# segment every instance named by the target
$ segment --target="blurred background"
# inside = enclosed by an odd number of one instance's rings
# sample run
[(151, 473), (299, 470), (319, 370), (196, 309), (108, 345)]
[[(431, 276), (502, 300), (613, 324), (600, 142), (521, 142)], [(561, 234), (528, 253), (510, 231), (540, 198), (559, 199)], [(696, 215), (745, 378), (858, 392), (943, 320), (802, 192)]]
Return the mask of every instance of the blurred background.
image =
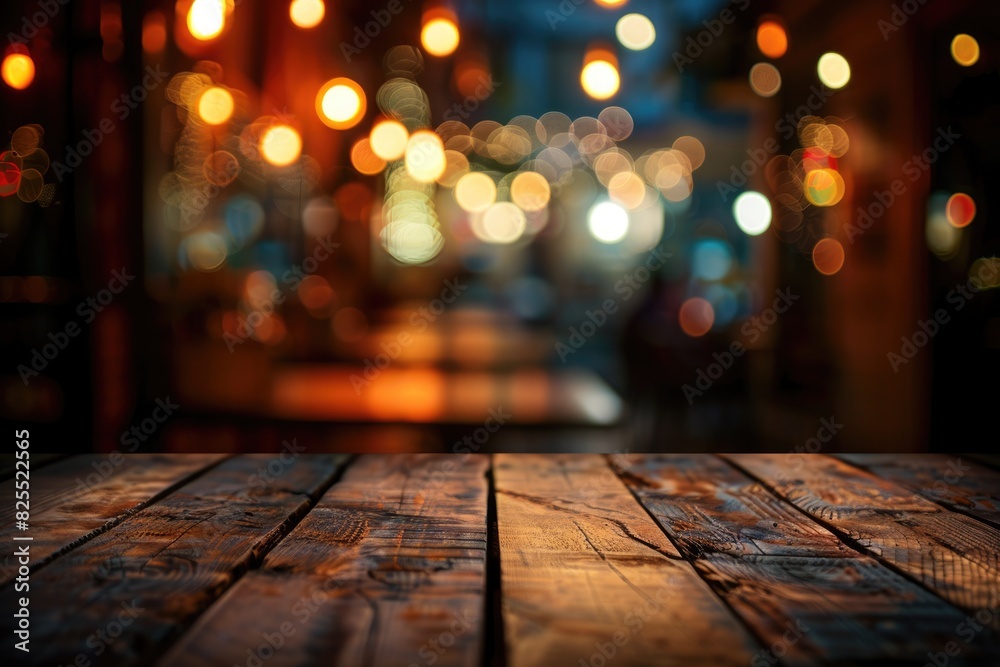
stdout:
[(1, 415), (30, 432), (38, 449), (249, 451), (299, 447), (315, 450), (863, 451), (978, 450), (996, 444), (993, 413), (1000, 395), (1000, 231), (996, 226), (1000, 99), (997, 3), (966, 0), (732, 0), (374, 0), (175, 0), (13, 0), (2, 7), (0, 206)]

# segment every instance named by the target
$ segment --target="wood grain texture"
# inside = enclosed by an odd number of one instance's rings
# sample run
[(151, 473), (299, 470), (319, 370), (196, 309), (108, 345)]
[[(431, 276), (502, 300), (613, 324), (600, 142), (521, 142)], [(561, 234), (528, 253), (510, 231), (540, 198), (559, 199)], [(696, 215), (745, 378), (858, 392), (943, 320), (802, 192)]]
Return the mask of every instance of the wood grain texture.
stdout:
[(503, 597), (503, 615), (509, 667), (595, 664), (634, 665), (746, 665), (760, 647), (680, 554), (600, 456), (496, 455), (494, 469)]
[(308, 515), (266, 558), (260, 571), (249, 572), (182, 639), (160, 666), (194, 667), (236, 664), (270, 653), (260, 640), (268, 635), (282, 646), (265, 662), (270, 667), (322, 664), (326, 665), (470, 667), (481, 663), (486, 577), (488, 457), (481, 455), (395, 455), (360, 457)]
[[(249, 565), (267, 552), (328, 485), (342, 458), (326, 455), (292, 457), (286, 453), (284, 461), (275, 455), (251, 455), (232, 458), (35, 572), (31, 580), (31, 660), (40, 664), (71, 664), (88, 660), (94, 664), (147, 665)], [(0, 593), (3, 609), (14, 609), (17, 595), (11, 587)], [(4, 642), (0, 651), (9, 656), (13, 651), (12, 642)], [(4, 623), (9, 636), (11, 621)]]
[[(37, 568), (55, 554), (122, 520), (162, 494), (224, 458), (216, 454), (185, 455), (154, 454), (85, 455), (62, 459), (38, 471), (30, 479), (30, 525), (27, 533), (15, 529), (14, 502), (0, 504), (0, 540), (10, 544), (14, 535), (30, 535), (32, 567)], [(0, 586), (7, 584), (16, 573), (16, 565), (10, 555), (6, 555), (0, 566)], [(15, 479), (0, 484), (2, 497), (15, 498)]]
[(891, 481), (950, 509), (982, 519), (995, 527), (1000, 527), (1000, 472), (977, 463), (968, 457), (937, 454), (916, 454), (903, 456), (878, 454), (843, 454), (838, 457), (852, 464), (865, 469), (884, 479)]
[[(785, 665), (836, 664), (885, 660), (925, 660), (928, 646), (943, 645), (952, 640), (965, 615), (906, 578), (846, 545), (822, 526), (722, 460), (712, 455), (650, 455), (628, 457), (629, 465), (621, 472), (624, 480), (694, 564), (699, 573), (755, 633), (770, 653), (756, 656), (753, 665), (770, 664), (777, 655)], [(962, 660), (984, 657), (981, 643), (965, 650)]]
[[(842, 461), (822, 455), (733, 454), (726, 457), (807, 513), (852, 541), (854, 545), (920, 582), (946, 600), (970, 612), (1000, 608), (1000, 532), (978, 520), (952, 512), (893, 483)], [(1000, 614), (992, 614), (992, 626), (1000, 630)]]

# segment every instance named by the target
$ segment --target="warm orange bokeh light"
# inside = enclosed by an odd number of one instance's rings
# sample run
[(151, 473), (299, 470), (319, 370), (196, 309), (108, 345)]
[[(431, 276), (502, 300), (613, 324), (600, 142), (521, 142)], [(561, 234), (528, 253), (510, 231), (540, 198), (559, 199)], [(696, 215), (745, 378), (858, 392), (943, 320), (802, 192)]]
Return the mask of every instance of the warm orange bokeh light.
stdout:
[(155, 10), (147, 13), (143, 19), (142, 36), (141, 40), (143, 50), (147, 53), (159, 53), (163, 51), (166, 45), (167, 39), (166, 17), (162, 12)]
[(774, 59), (782, 57), (787, 51), (788, 45), (787, 33), (782, 25), (776, 21), (770, 20), (762, 22), (757, 29), (756, 42), (761, 53), (770, 58)]
[(234, 110), (234, 100), (230, 92), (221, 87), (215, 86), (207, 89), (200, 97), (197, 108), (199, 117), (209, 125), (221, 125), (230, 119)]
[(812, 257), (813, 263), (818, 272), (824, 275), (833, 275), (840, 271), (845, 261), (845, 251), (843, 245), (835, 239), (831, 238), (823, 238), (813, 247)]
[(325, 5), (323, 0), (293, 0), (289, 8), (289, 14), (293, 24), (300, 28), (307, 29), (312, 28), (319, 24), (323, 19), (325, 14)]
[(352, 128), (362, 120), (367, 109), (367, 105), (365, 93), (359, 84), (352, 80), (344, 77), (338, 77), (327, 82), (319, 91), (316, 98), (316, 108), (319, 118), (328, 126), (334, 129), (342, 130)]
[(707, 333), (714, 323), (714, 310), (710, 302), (700, 297), (695, 297), (687, 300), (681, 305), (678, 315), (680, 327), (689, 337), (700, 337)]
[(460, 34), (457, 24), (451, 19), (443, 16), (429, 19), (424, 23), (421, 33), (421, 43), (426, 51), (431, 55), (439, 57), (445, 57), (452, 54), (458, 47), (460, 39)]
[(299, 133), (288, 125), (276, 125), (265, 130), (260, 139), (260, 153), (267, 162), (275, 166), (286, 166), (295, 162), (301, 154), (302, 142)]
[(584, 65), (580, 77), (581, 84), (587, 95), (594, 99), (601, 100), (609, 99), (617, 93), (620, 85), (620, 76), (616, 65), (611, 59), (599, 58), (590, 60)]
[(196, 40), (207, 41), (216, 38), (225, 27), (226, 5), (226, 0), (194, 0), (188, 12), (186, 21), (189, 32)]
[(959, 34), (954, 37), (950, 48), (952, 56), (956, 63), (966, 67), (974, 65), (979, 60), (980, 54), (980, 47), (977, 40), (973, 37), (967, 34)]
[(370, 134), (370, 141), (372, 150), (376, 156), (386, 161), (398, 160), (404, 154), (409, 136), (407, 128), (401, 123), (394, 120), (386, 120), (375, 125)]
[(4, 59), (0, 68), (2, 72), (2, 79), (10, 87), (18, 90), (22, 90), (28, 87), (33, 81), (35, 74), (35, 67), (32, 59), (28, 55), (21, 53), (10, 53)]

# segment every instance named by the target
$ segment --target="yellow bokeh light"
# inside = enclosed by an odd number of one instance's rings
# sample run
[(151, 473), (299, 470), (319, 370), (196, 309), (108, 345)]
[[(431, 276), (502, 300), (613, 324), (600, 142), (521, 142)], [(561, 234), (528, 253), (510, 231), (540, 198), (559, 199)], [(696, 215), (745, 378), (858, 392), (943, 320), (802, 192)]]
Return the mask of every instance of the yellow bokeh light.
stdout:
[(401, 123), (394, 120), (388, 120), (379, 123), (374, 126), (370, 134), (371, 147), (375, 155), (384, 160), (389, 161), (397, 160), (404, 155), (409, 137), (408, 129)]
[(950, 49), (953, 58), (959, 65), (966, 66), (971, 66), (978, 62), (980, 55), (980, 48), (977, 40), (969, 34), (957, 34), (952, 41)]
[(456, 184), (453, 193), (456, 200), (460, 207), (467, 212), (473, 213), (482, 212), (491, 206), (496, 201), (497, 191), (496, 185), (492, 178), (481, 172), (470, 172), (461, 177)]
[(628, 0), (595, 0), (596, 4), (606, 7), (611, 8), (618, 7), (624, 5)]
[(472, 225), (473, 232), (482, 240), (489, 243), (502, 244), (508, 244), (517, 241), (524, 234), (527, 222), (524, 213), (514, 204), (510, 202), (499, 202), (493, 204), (483, 213), (479, 224)]
[(651, 20), (643, 14), (634, 13), (623, 16), (617, 23), (615, 30), (617, 38), (622, 45), (631, 50), (644, 50), (654, 43), (656, 36), (655, 28)]
[(226, 0), (194, 0), (187, 14), (187, 26), (190, 33), (194, 38), (203, 41), (214, 39), (221, 33), (225, 25), (226, 7)]
[(836, 170), (827, 168), (822, 168), (809, 171), (803, 182), (803, 190), (808, 201), (817, 207), (827, 207), (835, 205), (841, 201), (846, 191), (844, 180)]
[(510, 193), (512, 201), (525, 212), (535, 212), (545, 209), (548, 205), (551, 194), (551, 189), (547, 180), (541, 174), (531, 171), (525, 171), (514, 177), (510, 187)]
[(10, 87), (18, 90), (22, 90), (28, 87), (33, 81), (35, 74), (35, 67), (32, 59), (28, 55), (21, 53), (10, 53), (4, 59), (0, 68), (2, 72), (2, 79)]
[(404, 157), (404, 161), (407, 173), (415, 180), (421, 183), (432, 183), (443, 174), (447, 165), (443, 143), (440, 137), (432, 131), (426, 130), (419, 130), (411, 135), (407, 143)]
[(205, 90), (199, 99), (197, 109), (199, 117), (206, 123), (212, 125), (219, 125), (228, 121), (231, 117), (234, 110), (234, 99), (230, 92), (222, 87), (214, 86)]
[(606, 60), (597, 59), (588, 63), (583, 67), (580, 78), (583, 89), (590, 97), (599, 100), (608, 99), (617, 93), (620, 85), (620, 78), (618, 70), (614, 64)]
[(367, 109), (367, 102), (365, 94), (359, 84), (349, 78), (339, 77), (326, 82), (320, 89), (316, 98), (316, 107), (317, 113), (322, 122), (333, 129), (344, 130), (355, 126), (361, 121)]
[(425, 50), (431, 55), (439, 57), (445, 57), (453, 53), (459, 45), (460, 35), (458, 27), (453, 20), (445, 17), (438, 17), (425, 22), (421, 32), (421, 42)]
[(829, 52), (820, 57), (817, 67), (818, 76), (823, 84), (832, 89), (839, 89), (845, 86), (849, 82), (851, 74), (849, 63), (842, 55), (833, 52)]
[(307, 29), (314, 27), (320, 23), (324, 17), (325, 13), (325, 5), (323, 0), (293, 0), (289, 8), (290, 17), (294, 25), (300, 28)]
[(260, 153), (267, 162), (275, 166), (286, 166), (295, 162), (301, 154), (302, 142), (299, 133), (291, 127), (286, 125), (276, 125), (265, 130), (260, 139)]

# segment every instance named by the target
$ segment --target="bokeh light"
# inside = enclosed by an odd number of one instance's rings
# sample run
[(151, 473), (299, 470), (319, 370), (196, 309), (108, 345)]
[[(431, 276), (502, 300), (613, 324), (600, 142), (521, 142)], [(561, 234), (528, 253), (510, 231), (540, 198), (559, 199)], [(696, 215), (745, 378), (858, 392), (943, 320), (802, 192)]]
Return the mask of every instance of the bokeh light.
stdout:
[(293, 0), (289, 8), (290, 17), (293, 24), (300, 28), (307, 29), (315, 27), (323, 20), (325, 13), (325, 5), (323, 0)]
[(955, 193), (949, 199), (946, 206), (946, 214), (949, 224), (956, 228), (962, 228), (967, 226), (974, 220), (976, 213), (976, 205), (972, 197), (964, 193)]
[(472, 213), (483, 212), (496, 201), (497, 188), (493, 179), (485, 173), (479, 172), (470, 172), (460, 178), (453, 191), (454, 196), (460, 207), (467, 212)]
[(803, 183), (804, 193), (808, 201), (812, 204), (819, 207), (827, 207), (835, 205), (841, 201), (846, 191), (844, 180), (836, 170), (828, 168), (813, 169), (807, 173)]
[(386, 120), (376, 124), (372, 129), (370, 135), (370, 141), (372, 149), (376, 156), (387, 161), (397, 160), (404, 155), (409, 137), (408, 129), (400, 122), (393, 120)]
[(971, 66), (978, 62), (980, 55), (980, 47), (977, 40), (969, 34), (957, 34), (952, 41), (950, 48), (951, 54), (956, 63), (963, 66)]
[(217, 86), (213, 86), (206, 89), (199, 98), (197, 109), (199, 117), (206, 123), (212, 125), (220, 125), (227, 122), (231, 117), (234, 110), (234, 100), (232, 94), (224, 88)]
[(166, 18), (163, 12), (156, 10), (148, 11), (143, 20), (141, 41), (143, 50), (147, 53), (157, 54), (163, 51), (166, 46), (167, 38)]
[(420, 130), (411, 135), (406, 146), (404, 160), (407, 173), (415, 180), (420, 183), (432, 183), (444, 173), (447, 163), (444, 152), (443, 142), (437, 134), (428, 130)]
[(342, 130), (352, 128), (362, 120), (367, 109), (367, 103), (365, 93), (358, 83), (348, 78), (338, 77), (327, 82), (320, 88), (316, 98), (316, 107), (318, 115), (322, 122), (333, 129)]
[(596, 4), (609, 8), (612, 8), (622, 6), (628, 1), (626, 0), (595, 0)]
[(845, 261), (845, 251), (843, 246), (838, 240), (831, 238), (823, 238), (817, 242), (812, 251), (812, 260), (815, 267), (818, 272), (824, 275), (833, 275), (840, 271)]
[(4, 58), (0, 67), (0, 73), (4, 82), (9, 86), (17, 90), (22, 90), (28, 87), (34, 79), (35, 75), (35, 66), (33, 61), (27, 54), (15, 52), (7, 54)]
[(531, 171), (524, 171), (514, 177), (510, 187), (510, 195), (513, 202), (525, 212), (535, 212), (545, 209), (548, 205), (551, 195), (551, 191), (548, 181), (541, 174)]
[(604, 100), (616, 95), (620, 85), (620, 78), (618, 70), (615, 64), (608, 60), (599, 58), (586, 63), (582, 69), (580, 78), (582, 86), (587, 95), (598, 100)]
[(445, 57), (450, 55), (457, 49), (460, 39), (459, 28), (450, 17), (439, 16), (430, 19), (425, 22), (421, 31), (421, 43), (425, 50), (431, 55), (439, 57)]
[(655, 28), (651, 20), (643, 14), (635, 13), (623, 15), (618, 21), (615, 28), (616, 36), (621, 44), (631, 50), (645, 50), (654, 43), (656, 36)]
[(710, 302), (700, 297), (694, 297), (684, 301), (679, 310), (678, 315), (679, 324), (684, 333), (691, 337), (700, 337), (709, 332), (714, 324), (715, 316), (714, 310)]
[(733, 203), (733, 214), (737, 224), (742, 231), (748, 235), (755, 236), (760, 234), (767, 230), (770, 225), (772, 214), (771, 204), (767, 197), (758, 192), (748, 191), (739, 195)]
[(524, 233), (527, 221), (523, 211), (511, 202), (497, 202), (487, 208), (478, 224), (472, 224), (473, 231), (482, 241), (498, 244), (508, 244), (517, 241)]
[(588, 213), (588, 228), (593, 238), (602, 243), (611, 244), (621, 241), (627, 234), (629, 227), (629, 216), (627, 211), (619, 204), (609, 201), (605, 201), (595, 204)]
[(787, 52), (788, 44), (787, 34), (785, 28), (777, 20), (764, 20), (758, 25), (756, 36), (756, 42), (761, 53), (769, 58), (776, 59), (781, 57)]
[(718, 239), (704, 239), (697, 242), (693, 249), (691, 261), (691, 274), (700, 279), (710, 281), (721, 280), (730, 272), (733, 262), (732, 253), (727, 243)]
[(373, 153), (371, 148), (369, 138), (364, 137), (353, 144), (350, 154), (352, 166), (360, 173), (366, 175), (373, 175), (381, 172), (386, 167), (386, 162)]
[(189, 32), (196, 40), (207, 41), (215, 38), (224, 30), (226, 13), (226, 0), (194, 0), (188, 12), (186, 21)]
[(849, 82), (851, 74), (848, 61), (840, 54), (833, 52), (828, 52), (821, 56), (817, 65), (817, 72), (821, 82), (828, 87), (832, 89), (839, 89), (845, 86)]
[(781, 90), (781, 78), (780, 73), (776, 67), (769, 63), (758, 63), (751, 67), (749, 75), (749, 82), (754, 92), (763, 97), (771, 97)]
[(260, 152), (263, 158), (272, 165), (280, 167), (289, 165), (295, 162), (301, 154), (302, 142), (300, 135), (295, 129), (287, 125), (279, 124), (267, 128), (260, 137)]

